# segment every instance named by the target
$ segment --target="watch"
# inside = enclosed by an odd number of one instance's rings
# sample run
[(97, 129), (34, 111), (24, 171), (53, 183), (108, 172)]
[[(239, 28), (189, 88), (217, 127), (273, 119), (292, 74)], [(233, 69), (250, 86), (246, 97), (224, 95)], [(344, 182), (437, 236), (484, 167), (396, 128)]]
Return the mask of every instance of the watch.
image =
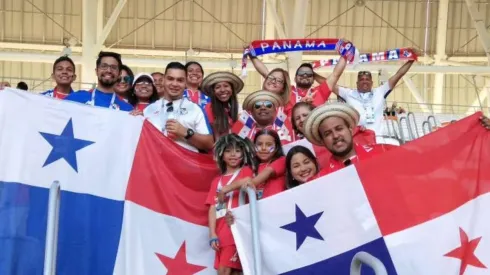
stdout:
[(187, 129), (187, 135), (183, 138), (187, 139), (191, 138), (195, 133), (192, 129), (188, 128), (190, 129)]

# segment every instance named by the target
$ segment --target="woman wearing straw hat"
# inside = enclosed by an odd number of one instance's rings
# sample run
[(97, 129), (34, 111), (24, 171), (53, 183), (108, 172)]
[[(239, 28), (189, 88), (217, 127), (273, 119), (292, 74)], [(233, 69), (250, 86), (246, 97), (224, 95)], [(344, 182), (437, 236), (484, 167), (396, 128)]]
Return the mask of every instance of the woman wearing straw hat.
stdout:
[(204, 109), (210, 124), (213, 128), (215, 139), (219, 138), (221, 136), (231, 133), (231, 128), (238, 118), (239, 107), (238, 103), (237, 94), (243, 89), (244, 85), (243, 81), (239, 77), (232, 73), (226, 72), (216, 72), (207, 76), (202, 83), (202, 91), (206, 96), (210, 97), (210, 104), (207, 104)]
[(279, 109), (283, 104), (282, 98), (278, 94), (263, 90), (259, 90), (247, 96), (243, 103), (243, 110), (238, 121), (232, 129), (232, 132), (237, 134), (243, 137), (247, 137), (253, 140), (256, 132), (261, 129), (268, 129), (275, 130), (279, 135), (282, 144), (286, 144), (292, 141), (292, 136), (293, 132), (289, 120), (285, 119), (288, 117)]

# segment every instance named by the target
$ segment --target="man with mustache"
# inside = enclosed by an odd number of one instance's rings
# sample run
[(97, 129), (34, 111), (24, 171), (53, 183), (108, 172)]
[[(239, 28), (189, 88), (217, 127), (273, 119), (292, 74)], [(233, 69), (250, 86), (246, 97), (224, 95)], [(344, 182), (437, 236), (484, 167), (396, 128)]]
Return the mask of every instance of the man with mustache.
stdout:
[(93, 106), (97, 106), (116, 110), (129, 111), (133, 110), (133, 107), (128, 103), (118, 97), (115, 92), (114, 88), (120, 78), (122, 62), (120, 54), (112, 52), (103, 52), (101, 51), (98, 56), (96, 63), (96, 67), (95, 71), (98, 79), (97, 87), (92, 91), (84, 91), (82, 90), (71, 94), (64, 99), (68, 100), (78, 102)]
[[(316, 108), (308, 117), (305, 123), (305, 137), (312, 143), (319, 146), (325, 146), (332, 155), (327, 163), (319, 173), (318, 178), (341, 169), (352, 164), (365, 160), (382, 153), (397, 146), (383, 144), (365, 145), (360, 145), (353, 142), (353, 130), (359, 121), (359, 113), (352, 107), (345, 103), (338, 102), (334, 103), (328, 103)], [(482, 126), (490, 131), (490, 119), (484, 116), (479, 119)]]
[(55, 81), (56, 85), (54, 89), (48, 90), (40, 94), (47, 96), (59, 99), (65, 99), (69, 94), (73, 93), (72, 84), (77, 78), (75, 71), (75, 65), (71, 58), (67, 56), (62, 56), (55, 60), (51, 77)]
[(243, 103), (243, 111), (239, 119), (240, 123), (235, 123), (232, 129), (232, 132), (237, 134), (244, 138), (247, 137), (254, 141), (255, 133), (264, 128), (273, 130), (277, 132), (281, 140), (281, 144), (286, 144), (292, 141), (292, 128), (290, 124), (290, 120), (282, 120), (278, 118), (282, 116), (285, 117), (286, 115), (278, 110), (283, 104), (281, 97), (274, 93), (263, 90), (259, 90), (247, 96)]
[(319, 173), (319, 177), (333, 172), (343, 168), (349, 165), (371, 157), (374, 155), (385, 152), (389, 147), (385, 145), (376, 144), (372, 145), (359, 145), (353, 142), (353, 130), (359, 122), (359, 114), (356, 109), (347, 104), (339, 102), (323, 104), (313, 110), (306, 120), (304, 128), (306, 138), (312, 143), (319, 146), (325, 146), (332, 155), (325, 166)]
[(360, 114), (360, 125), (375, 132), (378, 137), (378, 142), (383, 142), (382, 136), (384, 132), (384, 115), (383, 117), (385, 100), (399, 81), (408, 71), (415, 61), (416, 60), (410, 60), (405, 63), (387, 82), (380, 86), (373, 89), (373, 84), (371, 72), (367, 71), (361, 71), (358, 73), (357, 84), (357, 88), (353, 89), (336, 86), (332, 91), (343, 99), (347, 103), (354, 107)]
[(167, 65), (164, 75), (164, 86), (165, 92), (164, 96), (144, 109), (143, 114), (148, 120), (151, 123), (168, 137), (174, 139), (176, 143), (185, 148), (195, 152), (212, 150), (214, 143), (211, 127), (207, 120), (203, 110), (198, 105), (183, 97), (186, 86), (186, 73), (184, 65), (178, 62), (172, 62)]

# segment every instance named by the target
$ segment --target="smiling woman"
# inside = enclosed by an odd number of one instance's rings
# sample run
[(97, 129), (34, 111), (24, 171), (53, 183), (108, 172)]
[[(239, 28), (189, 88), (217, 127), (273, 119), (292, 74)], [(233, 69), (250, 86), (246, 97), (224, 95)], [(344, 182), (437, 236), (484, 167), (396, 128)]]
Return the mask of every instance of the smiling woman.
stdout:
[(140, 73), (135, 77), (133, 82), (133, 86), (130, 90), (129, 94), (128, 101), (136, 110), (142, 111), (150, 104), (158, 100), (158, 96), (157, 89), (154, 84), (154, 81), (151, 75), (146, 73)]
[(237, 76), (232, 73), (226, 72), (215, 72), (206, 77), (203, 81), (202, 85), (203, 93), (211, 99), (211, 103), (205, 106), (205, 112), (209, 122), (213, 127), (215, 138), (231, 133), (232, 126), (238, 120), (238, 103), (237, 94), (243, 89), (244, 85), (243, 81)]

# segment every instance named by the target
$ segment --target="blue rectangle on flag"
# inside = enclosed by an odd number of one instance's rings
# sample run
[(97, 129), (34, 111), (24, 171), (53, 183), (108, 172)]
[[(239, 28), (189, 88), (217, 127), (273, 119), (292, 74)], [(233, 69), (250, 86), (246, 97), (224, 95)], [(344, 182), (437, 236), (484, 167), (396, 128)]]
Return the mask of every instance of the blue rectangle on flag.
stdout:
[[(283, 274), (291, 275), (308, 274), (314, 275), (315, 274), (321, 275), (325, 274), (346, 275), (350, 275), (350, 268), (352, 260), (357, 253), (363, 251), (368, 253), (379, 259), (384, 265), (387, 271), (387, 274), (397, 274), (396, 270), (389, 254), (387, 247), (383, 238), (380, 238), (356, 248), (325, 260), (318, 262), (314, 264), (284, 273)], [(363, 265), (361, 272), (362, 275), (375, 275), (374, 271), (369, 267)]]

